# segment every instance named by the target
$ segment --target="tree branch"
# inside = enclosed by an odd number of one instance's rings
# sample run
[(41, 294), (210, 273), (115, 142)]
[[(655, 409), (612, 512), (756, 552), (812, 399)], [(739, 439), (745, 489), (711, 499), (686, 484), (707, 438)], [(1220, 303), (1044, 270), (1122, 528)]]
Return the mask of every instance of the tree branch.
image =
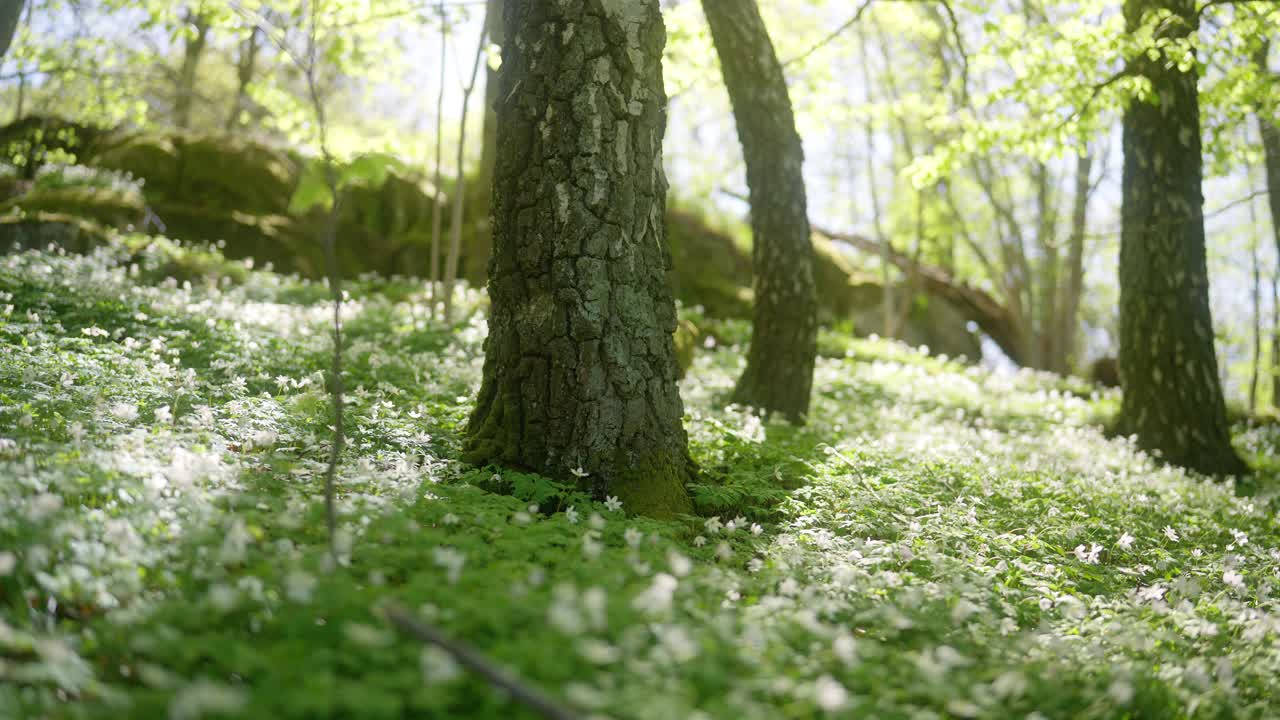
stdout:
[(424, 643), (438, 647), (448, 653), (458, 664), (475, 673), (491, 684), (507, 692), (510, 696), (549, 720), (579, 720), (578, 714), (560, 704), (536, 688), (523, 683), (514, 675), (485, 658), (479, 651), (464, 643), (448, 637), (438, 629), (397, 606), (389, 606), (382, 611), (383, 615), (400, 631)]

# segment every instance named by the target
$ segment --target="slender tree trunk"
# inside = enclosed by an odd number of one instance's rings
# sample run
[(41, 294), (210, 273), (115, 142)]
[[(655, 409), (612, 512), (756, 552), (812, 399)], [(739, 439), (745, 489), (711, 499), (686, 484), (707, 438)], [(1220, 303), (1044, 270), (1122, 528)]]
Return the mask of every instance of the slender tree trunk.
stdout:
[(24, 0), (8, 0), (0, 3), (0, 62), (5, 57), (11, 45), (23, 13)]
[[(882, 221), (876, 168), (874, 123), (869, 115), (865, 125), (864, 151), (866, 155), (866, 166), (872, 213), (873, 228), (881, 248), (880, 256), (882, 291), (882, 330), (885, 338), (892, 338), (896, 313), (894, 309), (894, 290), (891, 283), (892, 269), (891, 254), (892, 250), (890, 238), (885, 234)], [(869, 62), (866, 47), (868, 40), (867, 34), (860, 29), (859, 36), (860, 64), (862, 68), (866, 107), (870, 108), (874, 102)]]
[[(489, 221), (480, 223), (468, 247), (466, 278), (476, 287), (483, 285), (487, 277), (487, 268), (492, 252), (492, 222), (490, 218), (493, 179), (497, 148), (496, 137), (497, 120), (494, 106), (498, 99), (498, 72), (486, 63), (486, 72), (481, 154), (479, 172), (476, 183), (477, 190), (476, 199), (481, 205), (476, 214)], [(502, 20), (502, 10), (503, 0), (487, 0), (485, 21), (489, 42), (499, 46), (503, 45)]]
[(1062, 299), (1058, 304), (1059, 317), (1056, 330), (1064, 371), (1070, 371), (1076, 362), (1076, 341), (1079, 330), (1079, 306), (1083, 290), (1084, 272), (1084, 256), (1087, 227), (1088, 204), (1091, 191), (1090, 178), (1092, 171), (1092, 156), (1087, 149), (1077, 157), (1071, 226), (1068, 250), (1066, 283), (1063, 288)]
[(1271, 360), (1272, 394), (1271, 403), (1273, 409), (1280, 409), (1280, 270), (1272, 277), (1271, 289), (1272, 311), (1272, 327), (1270, 360)]
[(1258, 391), (1262, 357), (1262, 299), (1260, 259), (1259, 254), (1258, 218), (1254, 201), (1250, 199), (1249, 206), (1251, 235), (1250, 244), (1252, 279), (1252, 299), (1253, 342), (1248, 400), (1249, 413), (1258, 412)]
[(469, 426), (465, 453), (468, 461), (522, 467), (564, 480), (583, 474), (594, 492), (618, 496), (628, 511), (661, 517), (692, 510), (685, 484), (692, 475), (678, 389), (673, 338), (677, 315), (666, 277), (670, 262), (664, 223), (667, 185), (661, 161), (666, 105), (660, 65), (665, 36), (658, 0), (585, 0), (573, 3), (507, 0), (504, 10), (505, 43), (501, 70), (494, 194), (494, 251), (489, 280), (491, 306), (482, 385)]
[[(1210, 306), (1203, 211), (1201, 136), (1196, 70), (1182, 71), (1159, 50), (1154, 60), (1144, 52), (1129, 61), (1133, 71), (1149, 80), (1160, 104), (1141, 99), (1131, 100), (1125, 110), (1123, 128), (1124, 157), (1120, 267), (1120, 370), (1124, 392), (1118, 430), (1135, 437), (1140, 448), (1157, 453), (1168, 462), (1211, 475), (1239, 475), (1248, 471), (1232, 447), (1218, 371)], [(1178, 40), (1194, 33), (1198, 14), (1194, 0), (1126, 0), (1124, 8), (1128, 29), (1135, 32), (1155, 10), (1168, 10), (1173, 14), (1158, 27), (1156, 39)]]
[[(24, 117), (28, 78), (26, 63), (22, 62), (18, 71), (18, 81), (17, 94), (14, 111), (13, 122), (16, 122)], [(27, 3), (22, 22), (29, 29), (32, 21), (33, 3)], [(5, 32), (4, 27), (6, 20), (0, 18), (0, 36), (4, 36)], [(0, 50), (0, 63), (1, 63), (8, 50)], [(3, 40), (4, 47), (8, 48), (9, 40)], [(14, 32), (8, 33), (9, 38), (16, 34), (16, 27)], [(16, 4), (20, 9), (23, 4), (20, 0)]]
[(435, 305), (439, 298), (440, 280), (440, 249), (443, 219), (443, 200), (442, 147), (444, 120), (443, 111), (446, 80), (447, 46), (449, 24), (444, 2), (437, 3), (437, 10), (441, 24), (441, 32), (440, 36), (441, 50), (439, 62), (439, 85), (437, 97), (436, 128), (433, 183), (434, 201), (430, 244), (429, 291), (431, 314), (435, 317)]
[(1057, 214), (1053, 193), (1053, 177), (1046, 163), (1037, 161), (1034, 166), (1033, 175), (1036, 187), (1037, 229), (1037, 243), (1039, 247), (1039, 281), (1038, 334), (1043, 368), (1064, 375), (1067, 369), (1058, 331), (1058, 300), (1060, 280), (1061, 256), (1057, 240)]
[(241, 45), (237, 66), (237, 89), (232, 109), (227, 119), (224, 127), (226, 132), (230, 133), (243, 124), (241, 116), (246, 107), (248, 99), (248, 89), (254, 77), (256, 69), (256, 63), (260, 48), (260, 29), (254, 26), (249, 32), (248, 36)]
[[(1273, 295), (1272, 371), (1272, 406), (1280, 409), (1280, 309), (1275, 302), (1276, 286), (1280, 284), (1280, 129), (1268, 118), (1258, 115), (1256, 119), (1263, 142), (1268, 202), (1277, 255), (1277, 271), (1272, 283)], [(1261, 71), (1271, 76), (1268, 61), (1270, 45), (1268, 40), (1264, 38), (1254, 56), (1254, 62)]]
[(179, 72), (174, 111), (174, 121), (177, 128), (184, 129), (189, 127), (199, 64), (207, 44), (209, 29), (209, 22), (202, 10), (195, 12), (188, 12), (186, 22), (193, 26), (193, 34), (187, 37), (184, 52), (183, 62)]
[(456, 161), (455, 195), (452, 210), (450, 245), (444, 273), (443, 306), (444, 319), (447, 324), (452, 321), (452, 305), (461, 249), (466, 189), (465, 166), (466, 133), (469, 101), (474, 88), (480, 63), (485, 54), (487, 21), (482, 28), (468, 84), (464, 87), (463, 92)]
[(785, 78), (755, 0), (704, 0), (703, 4), (730, 97), (747, 170), (753, 240), (754, 330), (745, 369), (735, 391), (735, 401), (802, 422), (808, 411), (816, 355), (817, 309), (812, 250), (802, 169), (803, 149), (795, 124)]

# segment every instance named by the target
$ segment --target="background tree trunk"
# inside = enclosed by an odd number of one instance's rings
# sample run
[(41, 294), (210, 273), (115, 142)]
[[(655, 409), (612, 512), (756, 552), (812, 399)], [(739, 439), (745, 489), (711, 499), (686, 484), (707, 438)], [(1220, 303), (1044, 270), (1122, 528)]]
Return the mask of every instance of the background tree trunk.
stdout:
[[(497, 119), (494, 106), (498, 99), (498, 71), (486, 63), (485, 97), (482, 124), (482, 140), (480, 164), (476, 185), (475, 199), (477, 203), (476, 213), (489, 221), (480, 223), (469, 245), (466, 278), (476, 287), (483, 285), (487, 278), (487, 267), (492, 251), (492, 230), (490, 214), (492, 202), (492, 188), (497, 147)], [(485, 22), (489, 42), (501, 47), (503, 43), (502, 20), (502, 0), (487, 0)]]
[(753, 240), (754, 304), (753, 333), (746, 366), (735, 393), (735, 401), (801, 421), (808, 412), (816, 352), (817, 308), (813, 271), (813, 258), (802, 169), (803, 153), (783, 73), (755, 0), (704, 0), (703, 4), (730, 97), (746, 164)]
[(444, 206), (442, 161), (444, 115), (443, 114), (446, 77), (449, 21), (446, 12), (445, 3), (442, 1), (437, 4), (437, 11), (441, 25), (440, 41), (441, 51), (439, 62), (439, 83), (436, 108), (435, 148), (433, 178), (434, 203), (433, 208), (429, 258), (429, 296), (431, 300), (431, 313), (434, 318), (436, 304), (439, 299), (440, 285), (440, 249)]
[[(1267, 193), (1272, 229), (1275, 241), (1278, 261), (1280, 261), (1280, 129), (1268, 118), (1258, 114), (1256, 118), (1262, 140), (1264, 151)], [(1272, 406), (1280, 409), (1280, 320), (1273, 320), (1271, 361), (1272, 365)], [(1255, 53), (1254, 60), (1259, 69), (1270, 76), (1268, 61), (1270, 43), (1264, 37)], [(1273, 280), (1273, 318), (1280, 318), (1280, 309), (1275, 306), (1275, 286), (1280, 283), (1280, 267), (1278, 267), (1276, 276)]]
[(1087, 227), (1088, 202), (1091, 192), (1092, 157), (1086, 148), (1084, 153), (1077, 157), (1071, 225), (1068, 250), (1066, 283), (1063, 288), (1062, 300), (1058, 305), (1060, 315), (1056, 332), (1064, 370), (1069, 372), (1077, 362), (1076, 351), (1076, 342), (1079, 331), (1079, 306), (1083, 290), (1084, 270), (1084, 256)]
[(9, 0), (0, 4), (0, 62), (5, 57), (16, 33), (23, 12), (24, 0)]
[(1036, 186), (1037, 242), (1039, 249), (1039, 277), (1036, 286), (1038, 293), (1038, 315), (1039, 355), (1044, 369), (1060, 374), (1068, 372), (1058, 329), (1059, 297), (1061, 258), (1057, 236), (1057, 210), (1055, 202), (1052, 172), (1046, 163), (1037, 160), (1033, 166), (1032, 175)]
[[(890, 256), (892, 250), (890, 238), (885, 233), (882, 220), (876, 170), (877, 161), (875, 157), (875, 129), (873, 119), (868, 115), (864, 127), (864, 148), (868, 188), (870, 197), (872, 220), (875, 237), (881, 248), (880, 263), (882, 290), (882, 334), (887, 339), (892, 339), (896, 314), (894, 308), (894, 290), (891, 283), (892, 267)], [(874, 102), (869, 61), (866, 50), (868, 41), (867, 34), (859, 27), (858, 39), (866, 106), (871, 107)], [(850, 104), (854, 105), (851, 97)]]
[(256, 63), (260, 48), (260, 28), (254, 27), (249, 30), (248, 36), (241, 44), (237, 67), (237, 89), (232, 109), (225, 124), (225, 129), (229, 134), (242, 125), (242, 114), (246, 108), (248, 97), (248, 89), (254, 77), (256, 69)]
[(677, 317), (665, 274), (670, 263), (664, 224), (666, 181), (661, 161), (666, 105), (660, 64), (666, 36), (657, 0), (587, 0), (575, 3), (509, 0), (504, 9), (505, 44), (500, 80), (494, 195), (494, 251), (489, 280), (491, 306), (483, 381), (468, 431), (466, 458), (474, 463), (500, 463), (567, 479), (580, 467), (595, 493), (618, 495), (628, 511), (659, 516), (689, 512), (692, 506), (685, 485), (692, 472), (677, 385), (673, 337)]
[(187, 13), (186, 22), (192, 26), (192, 34), (187, 36), (184, 51), (183, 62), (179, 72), (174, 109), (174, 123), (180, 130), (190, 127), (190, 116), (195, 94), (195, 87), (199, 63), (206, 48), (210, 26), (207, 18), (201, 11)]
[[(1148, 79), (1161, 102), (1132, 99), (1124, 112), (1123, 135), (1122, 224), (1120, 262), (1120, 367), (1123, 395), (1119, 431), (1136, 436), (1140, 448), (1160, 454), (1165, 460), (1209, 475), (1236, 475), (1248, 471), (1231, 445), (1215, 350), (1208, 287), (1203, 210), (1201, 135), (1196, 71), (1183, 72), (1165, 57), (1150, 58), (1144, 53), (1130, 60), (1133, 71)], [(1198, 9), (1192, 0), (1126, 0), (1124, 11), (1130, 32), (1140, 27), (1149, 11), (1167, 9), (1173, 13), (1158, 29), (1157, 38), (1183, 38), (1194, 32)]]
[(456, 177), (452, 211), (450, 244), (444, 271), (443, 308), (443, 316), (446, 323), (452, 322), (452, 315), (454, 288), (457, 277), (462, 243), (462, 228), (465, 218), (466, 185), (465, 164), (466, 133), (470, 98), (473, 92), (479, 67), (486, 50), (486, 34), (483, 28), (475, 54), (469, 80), (463, 91), (456, 158)]

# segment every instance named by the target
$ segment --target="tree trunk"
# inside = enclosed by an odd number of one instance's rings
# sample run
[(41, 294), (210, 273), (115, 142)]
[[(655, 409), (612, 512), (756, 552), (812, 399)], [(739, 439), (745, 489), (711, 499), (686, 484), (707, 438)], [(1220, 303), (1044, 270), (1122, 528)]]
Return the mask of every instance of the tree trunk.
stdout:
[[(1210, 475), (1238, 475), (1248, 471), (1232, 447), (1218, 371), (1210, 307), (1203, 212), (1201, 134), (1196, 70), (1179, 71), (1177, 64), (1158, 51), (1155, 60), (1143, 53), (1130, 60), (1131, 71), (1149, 80), (1160, 104), (1141, 99), (1131, 99), (1124, 113), (1123, 134), (1124, 157), (1120, 267), (1120, 365), (1123, 399), (1118, 429), (1125, 435), (1135, 435), (1140, 448), (1160, 455), (1166, 461)], [(1167, 10), (1173, 14), (1158, 27), (1156, 39), (1180, 40), (1194, 32), (1198, 12), (1193, 0), (1126, 0), (1124, 8), (1128, 29), (1135, 32), (1154, 11)]]
[(1273, 408), (1280, 409), (1280, 270), (1272, 279), (1271, 289), (1272, 309), (1272, 328), (1270, 361), (1271, 359), (1272, 389), (1271, 403)]
[[(13, 119), (15, 123), (23, 118), (25, 113), (25, 105), (28, 82), (28, 75), (26, 63), (22, 62), (18, 70), (18, 84)], [(13, 30), (7, 30), (9, 20), (7, 16), (0, 19), (0, 41), (3, 45), (0, 49), (0, 64), (6, 54), (12, 38), (16, 33), (17, 23)], [(34, 4), (29, 2), (26, 6), (23, 22), (29, 30), (31, 26)], [(20, 0), (15, 3), (20, 12), (24, 2)]]
[[(873, 119), (868, 115), (864, 128), (864, 147), (868, 187), (870, 196), (873, 227), (877, 242), (881, 245), (880, 262), (882, 289), (882, 333), (887, 340), (892, 338), (896, 313), (894, 309), (894, 290), (891, 283), (892, 263), (890, 258), (891, 242), (884, 230), (882, 221), (876, 170), (877, 161), (875, 157), (875, 131)], [(868, 41), (867, 34), (859, 27), (859, 58), (862, 69), (862, 75), (866, 107), (871, 107), (874, 101), (868, 56), (866, 50)], [(854, 105), (851, 97), (850, 106)]]
[(1036, 284), (1039, 292), (1038, 322), (1039, 352), (1044, 369), (1060, 374), (1065, 374), (1067, 369), (1057, 328), (1061, 257), (1057, 239), (1057, 211), (1053, 190), (1053, 175), (1045, 162), (1036, 161), (1032, 172), (1036, 188), (1037, 230), (1037, 243), (1039, 247), (1039, 278)]
[(462, 228), (465, 217), (466, 186), (465, 163), (466, 133), (470, 98), (474, 89), (479, 66), (485, 52), (487, 21), (481, 32), (473, 62), (473, 66), (468, 84), (463, 89), (458, 143), (456, 157), (456, 177), (452, 211), (450, 245), (444, 272), (443, 305), (443, 316), (446, 324), (452, 322), (452, 315), (454, 288), (457, 277), (462, 243)]
[[(1272, 228), (1276, 246), (1278, 262), (1280, 259), (1280, 129), (1268, 118), (1258, 115), (1256, 119), (1263, 142), (1267, 189)], [(1272, 347), (1272, 406), (1280, 409), (1280, 320), (1274, 320), (1273, 324)], [(1262, 72), (1270, 74), (1268, 59), (1270, 44), (1265, 38), (1255, 54), (1254, 61)], [(1273, 299), (1276, 285), (1280, 283), (1280, 266), (1273, 281)], [(1280, 308), (1276, 308), (1273, 301), (1273, 315), (1280, 318)]]
[(784, 415), (792, 421), (801, 422), (808, 412), (816, 352), (817, 306), (813, 270), (813, 258), (802, 169), (803, 149), (795, 125), (785, 79), (755, 0), (704, 0), (703, 4), (730, 97), (747, 170), (753, 240), (754, 330), (745, 369), (734, 394), (737, 402)]
[[(480, 224), (469, 244), (465, 274), (469, 282), (478, 287), (484, 284), (487, 277), (487, 267), (492, 251), (492, 229), (490, 216), (492, 195), (492, 187), (497, 147), (497, 119), (494, 107), (498, 99), (498, 71), (486, 64), (485, 91), (480, 165), (476, 185), (477, 215), (490, 220)], [(503, 45), (502, 20), (502, 0), (487, 0), (485, 22), (489, 42), (499, 46)]]
[(256, 70), (256, 62), (260, 47), (260, 30), (256, 27), (252, 27), (248, 36), (242, 44), (237, 64), (237, 89), (232, 109), (225, 124), (225, 131), (230, 133), (243, 124), (241, 116), (245, 109), (248, 98), (248, 88), (252, 81)]
[(1056, 331), (1064, 371), (1069, 372), (1077, 361), (1076, 352), (1076, 341), (1079, 330), (1079, 306), (1083, 290), (1084, 270), (1084, 256), (1087, 227), (1088, 202), (1091, 192), (1092, 157), (1086, 148), (1084, 153), (1077, 157), (1076, 171), (1070, 234), (1068, 250), (1066, 283), (1062, 290), (1062, 299), (1058, 304), (1059, 315)]
[(660, 517), (692, 510), (685, 484), (692, 474), (677, 385), (673, 336), (677, 317), (665, 274), (670, 264), (664, 221), (666, 182), (661, 160), (666, 105), (660, 64), (666, 37), (657, 0), (584, 0), (573, 3), (509, 0), (503, 12), (506, 34), (500, 80), (494, 195), (494, 252), (489, 278), (491, 306), (482, 385), (468, 431), (467, 460), (525, 468), (562, 479), (588, 472), (585, 481), (595, 493), (617, 495), (628, 511)]
[(442, 151), (444, 118), (443, 113), (446, 75), (449, 20), (446, 14), (445, 5), (443, 0), (436, 5), (441, 27), (440, 39), (441, 49), (439, 68), (437, 103), (433, 184), (434, 201), (433, 208), (429, 258), (429, 278), (428, 287), (432, 317), (434, 317), (436, 303), (439, 299), (440, 277), (440, 250), (443, 216), (443, 194)]
[(178, 77), (174, 110), (174, 122), (179, 129), (189, 128), (191, 111), (194, 98), (198, 67), (208, 40), (209, 24), (207, 17), (200, 12), (189, 12), (186, 18), (187, 23), (193, 26), (194, 34), (187, 37), (184, 52), (183, 62)]
[(0, 62), (5, 57), (15, 35), (23, 12), (24, 0), (11, 0), (0, 4)]
[(1258, 393), (1262, 356), (1262, 296), (1259, 248), (1258, 220), (1254, 201), (1250, 199), (1249, 204), (1251, 234), (1250, 241), (1250, 253), (1252, 282), (1251, 295), (1253, 328), (1252, 326), (1253, 341), (1248, 398), (1248, 411), (1255, 414), (1258, 410)]
[[(923, 263), (891, 248), (887, 254), (893, 264), (927, 293), (944, 299), (953, 304), (976, 323), (1015, 363), (1025, 364), (1025, 344), (1017, 315), (987, 292), (956, 279), (940, 267)], [(830, 239), (845, 242), (870, 255), (879, 255), (885, 252), (883, 244), (862, 235), (838, 232), (812, 224), (812, 232)]]

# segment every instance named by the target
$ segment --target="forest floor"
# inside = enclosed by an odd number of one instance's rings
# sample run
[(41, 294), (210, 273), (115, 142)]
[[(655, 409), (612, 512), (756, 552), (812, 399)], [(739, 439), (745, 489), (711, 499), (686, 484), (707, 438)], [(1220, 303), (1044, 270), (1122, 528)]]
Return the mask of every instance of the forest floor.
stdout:
[[(701, 515), (664, 523), (635, 517), (540, 477), (458, 464), (460, 433), (479, 379), (485, 329), (477, 295), (468, 296), (469, 319), (451, 329), (430, 320), (420, 284), (357, 280), (347, 305), (349, 446), (339, 476), (339, 560), (328, 561), (322, 487), (332, 419), (322, 374), (328, 368), (330, 309), (324, 287), (222, 261), (214, 254), (138, 240), (81, 257), (29, 251), (0, 261), (0, 718), (513, 718), (534, 716), (433, 650), (395, 632), (380, 612), (390, 601), (409, 608), (587, 716), (622, 718), (1080, 718), (1275, 717), (1280, 714), (1280, 604), (1270, 591), (1280, 579), (1280, 529), (1272, 496), (1237, 497), (1232, 487), (1163, 467), (1098, 429), (1118, 400), (1079, 381), (1032, 373), (997, 374), (891, 343), (823, 335), (811, 422), (800, 430), (722, 406), (743, 363), (744, 326), (693, 319), (720, 339), (701, 348), (683, 383), (692, 454), (705, 473), (694, 492)], [(1280, 478), (1280, 427), (1239, 424), (1235, 438), (1268, 489)]]

